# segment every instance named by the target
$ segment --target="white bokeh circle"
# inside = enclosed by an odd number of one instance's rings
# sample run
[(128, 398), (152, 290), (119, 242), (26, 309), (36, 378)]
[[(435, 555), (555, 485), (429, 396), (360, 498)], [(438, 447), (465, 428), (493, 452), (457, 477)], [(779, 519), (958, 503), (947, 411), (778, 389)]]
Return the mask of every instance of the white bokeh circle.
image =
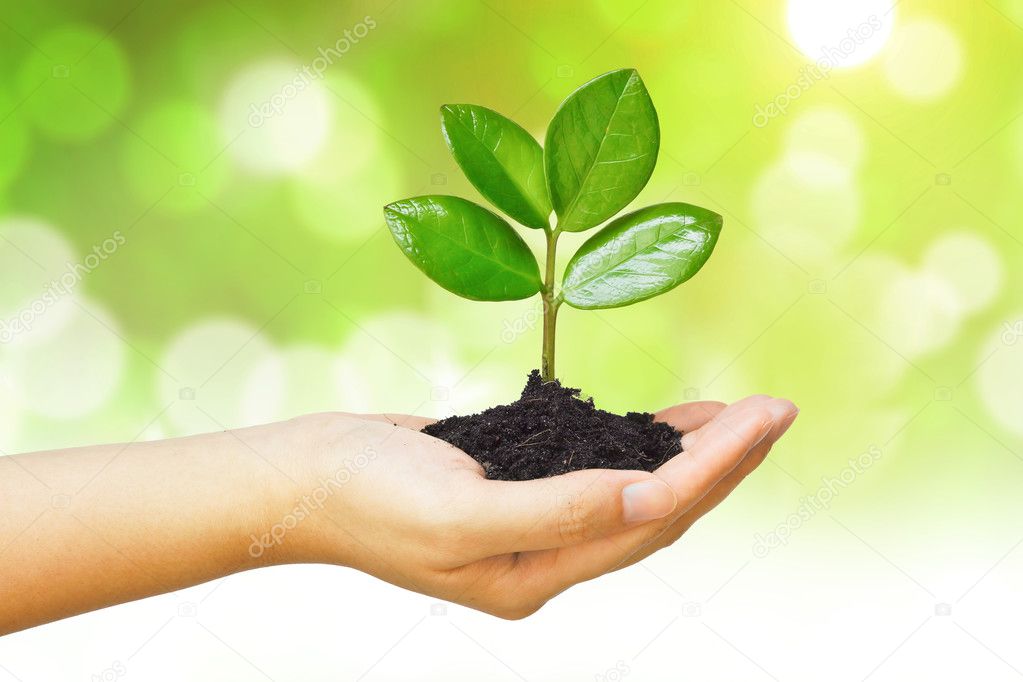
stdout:
[(923, 256), (922, 266), (924, 270), (942, 278), (955, 290), (960, 307), (967, 312), (979, 310), (991, 302), (1001, 289), (1003, 281), (1003, 264), (997, 250), (986, 240), (969, 232), (961, 231), (943, 235), (930, 245)]
[(253, 368), (242, 389), (243, 393), (242, 409), (246, 422), (257, 423), (285, 419), (308, 413), (343, 410), (335, 377), (331, 370), (336, 359), (335, 355), (325, 349), (311, 345), (299, 345), (283, 349), (269, 356)]
[(886, 284), (877, 302), (877, 335), (909, 358), (919, 357), (942, 347), (952, 340), (958, 331), (963, 312), (959, 303), (958, 294), (951, 284), (942, 277), (930, 272), (905, 269)]
[[(858, 187), (847, 175), (840, 174), (833, 164), (829, 166), (834, 172), (827, 183), (813, 173), (814, 166), (799, 163), (800, 156), (787, 156), (767, 168), (757, 180), (751, 194), (752, 228), (774, 248), (797, 262), (828, 260), (843, 247), (856, 228), (860, 215), (860, 197)], [(817, 157), (817, 163), (830, 163)]]
[(16, 399), (26, 410), (54, 419), (71, 419), (86, 415), (102, 407), (118, 389), (125, 362), (126, 346), (117, 330), (118, 326), (112, 315), (98, 304), (84, 297), (76, 296), (74, 300), (68, 298), (61, 305), (67, 306), (66, 318), (58, 332), (34, 339), (35, 330), (24, 334), (28, 342), (10, 348), (3, 355), (3, 372)]
[(858, 123), (842, 110), (832, 106), (815, 106), (799, 114), (788, 127), (785, 134), (785, 147), (789, 153), (812, 156), (817, 155), (827, 158), (834, 163), (851, 171), (861, 166), (866, 146), (864, 133)]
[(291, 206), (300, 222), (319, 234), (334, 240), (363, 242), (384, 226), (381, 206), (391, 201), (403, 191), (400, 172), (392, 154), (384, 153), (380, 131), (374, 123), (380, 115), (373, 98), (358, 81), (339, 72), (329, 76), (324, 83), (338, 99), (334, 111), (330, 138), (319, 153), (290, 181), (289, 194)]
[(14, 217), (0, 221), (0, 269), (3, 274), (5, 284), (0, 289), (0, 342), (12, 348), (27, 343), (30, 336), (35, 343), (58, 332), (68, 320), (73, 311), (66, 298), (75, 290), (78, 280), (73, 274), (73, 267), (77, 260), (74, 247), (57, 229), (46, 223), (31, 217)]
[(844, 0), (789, 0), (787, 10), (787, 22), (790, 33), (797, 46), (806, 56), (815, 61), (825, 60), (828, 65), (834, 67), (851, 67), (864, 63), (880, 51), (891, 34), (895, 15), (891, 0), (861, 0), (855, 3)]
[(356, 169), (346, 157), (342, 148), (330, 144), (326, 152), (313, 161), (310, 168), (292, 180), (289, 187), (290, 204), (298, 220), (310, 230), (333, 241), (362, 243), (384, 228), (385, 224), (381, 207), (391, 201), (402, 192), (402, 183), (394, 161), (385, 156), (379, 157), (361, 170)]
[(975, 375), (975, 380), (982, 401), (987, 410), (1006, 430), (1023, 437), (1023, 342), (1023, 309), (1018, 311), (992, 333), (988, 343), (983, 347), (977, 362), (981, 364)]
[(305, 74), (301, 65), (283, 60), (271, 60), (249, 66), (237, 75), (227, 87), (220, 106), (220, 123), (223, 141), (232, 157), (242, 166), (258, 174), (271, 175), (291, 173), (305, 166), (319, 153), (329, 136), (332, 107), (329, 95), (318, 78), (311, 78)]
[(158, 371), (158, 391), (160, 403), (170, 404), (165, 414), (177, 434), (190, 434), (248, 425), (246, 418), (251, 409), (244, 392), (252, 386), (250, 377), (254, 369), (272, 361), (275, 356), (273, 347), (252, 324), (231, 318), (208, 318), (192, 325), (177, 335), (170, 343), (158, 362), (163, 371)]
[(836, 318), (844, 324), (844, 318), (849, 320), (849, 335), (858, 342), (845, 344), (841, 351), (851, 359), (850, 364), (859, 367), (860, 376), (866, 374), (879, 391), (894, 388), (911, 367), (899, 355), (875, 343), (872, 334), (881, 329), (877, 302), (884, 298), (889, 284), (904, 276), (909, 271), (900, 260), (884, 252), (868, 253), (857, 259), (837, 278), (829, 286), (829, 294), (841, 307)]
[(906, 98), (917, 100), (932, 100), (947, 94), (956, 84), (962, 75), (964, 58), (962, 44), (957, 35), (944, 23), (928, 18), (918, 18), (899, 26), (894, 33), (890, 47), (886, 52), (883, 66), (886, 79), (893, 89)]
[(477, 364), (478, 357), (467, 363), (460, 357), (464, 348), (454, 330), (425, 315), (409, 312), (395, 312), (375, 316), (359, 321), (359, 329), (353, 330), (333, 364), (333, 373), (343, 410), (361, 412), (399, 412), (438, 416), (460, 413), (494, 404), (501, 398), (493, 374)]

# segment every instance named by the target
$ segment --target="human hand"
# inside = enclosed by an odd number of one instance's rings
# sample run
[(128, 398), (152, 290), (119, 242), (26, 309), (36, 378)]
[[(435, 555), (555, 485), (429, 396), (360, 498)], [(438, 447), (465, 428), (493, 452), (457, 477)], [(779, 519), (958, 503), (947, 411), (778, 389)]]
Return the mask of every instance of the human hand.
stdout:
[(332, 489), (309, 519), (290, 530), (270, 561), (318, 561), (350, 566), (397, 585), (506, 618), (519, 618), (532, 614), (555, 595), (573, 585), (635, 562), (676, 541), (695, 521), (723, 500), (763, 459), (799, 413), (789, 401), (753, 395), (734, 404), (699, 402), (670, 407), (656, 415), (684, 432), (684, 451), (653, 472), (586, 469), (551, 478), (517, 482), (486, 480), (478, 462), (451, 445), (418, 432), (430, 420), (402, 415), (318, 414), (288, 422), (300, 442), (296, 451), (316, 453), (308, 468), (307, 489), (298, 496), (323, 488)]

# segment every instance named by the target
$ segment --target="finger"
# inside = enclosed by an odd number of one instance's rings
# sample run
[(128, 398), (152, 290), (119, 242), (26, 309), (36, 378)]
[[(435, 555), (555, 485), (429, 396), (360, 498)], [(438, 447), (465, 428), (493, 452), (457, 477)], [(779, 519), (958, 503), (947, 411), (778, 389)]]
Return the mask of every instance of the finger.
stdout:
[[(727, 417), (750, 407), (765, 404), (772, 400), (772, 396), (761, 394), (748, 396), (728, 405), (714, 416), (714, 419), (719, 419)], [(702, 433), (699, 429), (686, 432), (683, 437), (682, 443), (683, 449), (691, 448), (699, 439)]]
[[(773, 443), (783, 432), (780, 428), (798, 410), (790, 401), (759, 395), (745, 398), (727, 408), (705, 428), (696, 433), (686, 446), (691, 449), (714, 448), (715, 439), (728, 438), (731, 431), (730, 422), (737, 415), (757, 410), (767, 411), (770, 422), (766, 435), (758, 440), (747, 452), (716, 480), (710, 486), (706, 485), (708, 479), (701, 481), (685, 471), (692, 467), (692, 461), (681, 458), (670, 460), (655, 472), (672, 484), (680, 498), (680, 505), (675, 515), (682, 516), (696, 506), (722, 482), (744, 463), (752, 464), (754, 468), (763, 460)], [(678, 489), (678, 485), (688, 479), (695, 481), (688, 495)], [(652, 541), (657, 537), (656, 533), (648, 541)]]
[[(473, 535), (471, 542), (478, 558), (510, 553), (567, 546), (616, 533), (650, 520), (663, 517), (674, 511), (676, 502), (673, 492), (654, 475), (640, 471), (586, 470), (533, 481), (484, 481), (471, 497), (476, 508), (485, 507), (485, 515), (475, 511), (471, 516), (475, 521), (474, 527), (462, 530)], [(704, 401), (673, 406), (657, 415), (683, 431), (698, 428), (726, 407), (723, 403)]]
[[(503, 515), (505, 537), (480, 543), (490, 554), (516, 552), (567, 546), (612, 534), (644, 522), (663, 517), (675, 510), (667, 508), (669, 497), (665, 488), (655, 477), (634, 471), (586, 470), (534, 481), (511, 482), (516, 495), (500, 496), (515, 508)], [(699, 428), (727, 407), (723, 403), (712, 401), (699, 401), (669, 407), (657, 413), (654, 418), (669, 423), (684, 433)], [(490, 482), (490, 490), (497, 490), (497, 485), (508, 485), (503, 482)], [(484, 533), (492, 536), (492, 525)], [(637, 486), (624, 490), (634, 482)]]
[(525, 481), (497, 481), (480, 479), (471, 485), (473, 489), (469, 494), (474, 513), (463, 516), (471, 519), (463, 533), (477, 558), (510, 553), (570, 546), (621, 532), (649, 521), (670, 516), (677, 506), (676, 494), (662, 479), (646, 471), (591, 469), (577, 471), (554, 477)]
[(658, 411), (654, 416), (655, 420), (666, 422), (684, 434), (699, 429), (725, 409), (726, 404), (715, 401), (699, 401), (675, 405)]
[(799, 409), (787, 401), (783, 401), (788, 405), (784, 414), (778, 418), (768, 435), (743, 458), (742, 462), (731, 471), (700, 500), (681, 516), (691, 517), (693, 522), (715, 507), (722, 501), (751, 473), (764, 461), (775, 443), (785, 434), (794, 422), (799, 413)]
[[(753, 406), (713, 421), (703, 428), (709, 431), (702, 435), (696, 447), (675, 457), (658, 470), (658, 474), (674, 491), (678, 500), (678, 510), (683, 511), (696, 502), (736, 466), (752, 448), (767, 436), (774, 424), (771, 411), (762, 406)], [(573, 584), (595, 577), (611, 570), (626, 560), (637, 550), (664, 531), (668, 525), (661, 521), (652, 521), (639, 527), (573, 547), (564, 548), (558, 551), (557, 559), (549, 569), (550, 579), (564, 589)]]
[(739, 465), (716, 485), (713, 489), (691, 508), (682, 514), (670, 527), (639, 550), (619, 568), (627, 567), (672, 544), (702, 517), (717, 506), (735, 490), (741, 482), (753, 472), (766, 458), (773, 446), (787, 431), (800, 412), (796, 408), (791, 414), (781, 421), (763, 441), (751, 450)]
[(752, 449), (770, 436), (778, 422), (785, 418), (793, 406), (786, 400), (758, 397), (746, 398), (725, 410), (694, 434), (689, 450), (669, 460), (654, 472), (675, 490), (679, 498), (679, 515), (695, 504), (742, 461)]
[(380, 414), (356, 414), (351, 415), (367, 420), (387, 423), (416, 431), (420, 431), (426, 426), (435, 422), (435, 419), (412, 415), (385, 413)]

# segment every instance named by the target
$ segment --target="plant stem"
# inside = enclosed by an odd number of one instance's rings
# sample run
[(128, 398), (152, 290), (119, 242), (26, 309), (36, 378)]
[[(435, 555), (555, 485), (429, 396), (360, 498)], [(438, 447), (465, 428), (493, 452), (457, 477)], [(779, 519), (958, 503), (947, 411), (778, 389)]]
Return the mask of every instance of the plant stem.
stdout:
[(556, 244), (560, 231), (556, 229), (552, 230), (547, 229), (545, 233), (547, 243), (545, 277), (542, 293), (543, 311), (543, 335), (541, 369), (541, 377), (543, 381), (548, 382), (555, 379), (555, 333), (557, 312), (561, 302), (560, 297), (554, 294), (555, 278)]

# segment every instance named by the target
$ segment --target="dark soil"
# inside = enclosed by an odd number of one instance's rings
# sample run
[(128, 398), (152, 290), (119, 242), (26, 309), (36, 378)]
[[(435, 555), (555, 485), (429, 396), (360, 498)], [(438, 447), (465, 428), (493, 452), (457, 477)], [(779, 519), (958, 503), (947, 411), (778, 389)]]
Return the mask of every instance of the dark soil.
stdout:
[(503, 480), (527, 480), (557, 475), (576, 470), (592, 468), (653, 470), (681, 451), (681, 433), (666, 423), (654, 421), (652, 414), (631, 412), (623, 416), (597, 409), (591, 398), (581, 400), (578, 389), (564, 387), (557, 381), (542, 383), (538, 370), (532, 370), (519, 400), (468, 416), (456, 416), (439, 421), (424, 428), (425, 433), (453, 444), (476, 459), (484, 468), (487, 478)]

